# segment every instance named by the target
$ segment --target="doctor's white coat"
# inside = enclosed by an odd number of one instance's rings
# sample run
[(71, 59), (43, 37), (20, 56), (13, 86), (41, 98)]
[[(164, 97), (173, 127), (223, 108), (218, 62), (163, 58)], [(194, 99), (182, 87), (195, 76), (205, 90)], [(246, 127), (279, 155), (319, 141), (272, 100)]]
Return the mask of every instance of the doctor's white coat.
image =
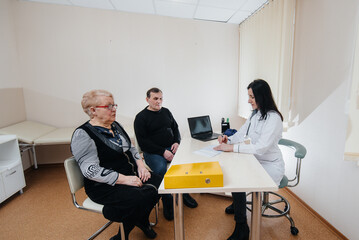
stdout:
[[(280, 115), (274, 111), (268, 111), (266, 119), (261, 119), (261, 113), (259, 111), (249, 118), (236, 134), (228, 138), (228, 144), (234, 144), (233, 152), (249, 153), (254, 155), (274, 181), (279, 186), (280, 182), (284, 175), (285, 167), (282, 154), (277, 142), (282, 138), (283, 124)], [(248, 144), (244, 141), (250, 139), (250, 143)]]

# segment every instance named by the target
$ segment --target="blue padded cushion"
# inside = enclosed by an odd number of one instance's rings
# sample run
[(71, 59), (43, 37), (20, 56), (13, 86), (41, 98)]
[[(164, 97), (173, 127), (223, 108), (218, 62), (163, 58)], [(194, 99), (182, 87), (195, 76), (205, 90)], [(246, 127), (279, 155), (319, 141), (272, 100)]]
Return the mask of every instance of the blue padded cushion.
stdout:
[(280, 183), (279, 188), (283, 188), (287, 186), (288, 184), (288, 178), (284, 175)]
[(235, 135), (234, 134), (238, 131), (236, 129), (228, 129), (222, 134), (229, 136)]

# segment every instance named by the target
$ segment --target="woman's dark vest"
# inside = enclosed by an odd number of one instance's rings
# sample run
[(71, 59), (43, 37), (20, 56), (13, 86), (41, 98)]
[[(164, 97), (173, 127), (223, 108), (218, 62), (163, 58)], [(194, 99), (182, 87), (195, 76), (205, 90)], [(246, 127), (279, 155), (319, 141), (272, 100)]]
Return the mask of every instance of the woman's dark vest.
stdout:
[[(100, 133), (90, 124), (87, 122), (79, 127), (79, 128), (84, 130), (90, 137), (95, 143), (97, 149), (100, 166), (107, 170), (100, 174), (106, 174), (109, 170), (113, 170), (121, 174), (126, 175), (137, 175), (137, 165), (130, 151), (123, 152), (122, 148), (110, 142), (105, 136)], [(109, 185), (90, 180), (91, 179), (84, 178), (85, 189), (89, 190), (93, 187), (101, 185)], [(130, 144), (130, 138), (121, 126), (116, 122), (114, 122), (115, 126), (120, 132)]]

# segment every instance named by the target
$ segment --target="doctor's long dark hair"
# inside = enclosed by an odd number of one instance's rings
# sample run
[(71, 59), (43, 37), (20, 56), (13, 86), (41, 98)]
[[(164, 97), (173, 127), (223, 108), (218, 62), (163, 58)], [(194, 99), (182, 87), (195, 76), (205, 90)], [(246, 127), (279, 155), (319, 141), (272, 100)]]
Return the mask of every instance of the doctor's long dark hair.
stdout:
[(280, 116), (283, 122), (283, 117), (281, 113), (279, 111), (273, 98), (271, 90), (269, 84), (264, 80), (260, 79), (256, 79), (248, 85), (247, 89), (252, 89), (255, 99), (255, 101), (261, 113), (261, 117), (262, 119), (266, 119), (268, 111), (272, 110), (277, 112)]

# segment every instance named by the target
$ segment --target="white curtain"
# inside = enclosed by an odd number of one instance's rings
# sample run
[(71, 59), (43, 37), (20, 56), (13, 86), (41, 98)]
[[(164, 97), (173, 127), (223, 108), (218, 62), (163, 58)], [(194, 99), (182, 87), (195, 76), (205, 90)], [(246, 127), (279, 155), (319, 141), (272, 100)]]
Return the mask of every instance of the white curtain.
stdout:
[(346, 160), (358, 161), (359, 166), (359, 29), (358, 32), (356, 43), (355, 53), (353, 65), (353, 73), (351, 86), (350, 91), (350, 97), (348, 100), (348, 123), (346, 140), (345, 147), (345, 151), (344, 156)]
[(259, 78), (266, 80), (269, 84), (278, 107), (286, 121), (288, 118), (290, 103), (291, 75), (292, 65), (293, 41), (295, 9), (295, 0), (269, 0), (268, 4), (255, 14), (250, 17), (239, 26), (239, 37), (240, 41), (239, 46), (239, 101), (238, 108), (239, 116), (246, 118), (250, 116), (251, 109), (248, 103), (247, 85), (252, 81)]

